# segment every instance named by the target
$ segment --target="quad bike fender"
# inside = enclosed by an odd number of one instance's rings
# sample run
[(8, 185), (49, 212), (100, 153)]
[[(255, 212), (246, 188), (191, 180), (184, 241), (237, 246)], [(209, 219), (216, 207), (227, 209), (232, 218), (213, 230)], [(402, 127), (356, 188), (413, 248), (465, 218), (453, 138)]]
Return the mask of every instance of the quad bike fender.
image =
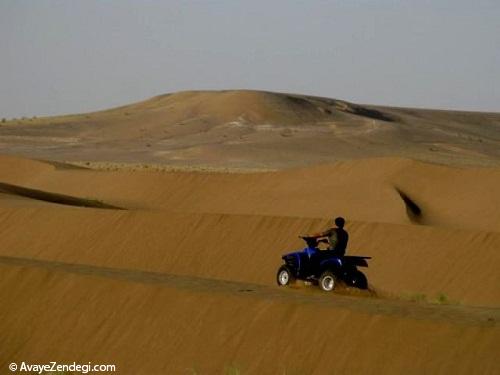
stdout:
[(303, 261), (301, 258), (301, 254), (298, 252), (293, 252), (295, 253), (291, 253), (283, 255), (282, 258), (284, 262), (289, 268), (294, 276), (297, 277), (301, 269)]
[(320, 266), (320, 271), (323, 272), (326, 270), (330, 270), (335, 272), (340, 270), (342, 268), (343, 264), (342, 260), (339, 258), (332, 258), (321, 261)]

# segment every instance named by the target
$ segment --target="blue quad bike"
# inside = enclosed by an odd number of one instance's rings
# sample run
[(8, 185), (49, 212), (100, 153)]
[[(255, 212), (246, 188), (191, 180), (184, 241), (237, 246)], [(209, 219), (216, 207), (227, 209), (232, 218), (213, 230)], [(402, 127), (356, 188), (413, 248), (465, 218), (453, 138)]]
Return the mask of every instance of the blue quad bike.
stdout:
[(300, 237), (305, 241), (307, 246), (301, 251), (286, 254), (282, 256), (284, 263), (278, 270), (277, 275), (277, 282), (279, 286), (286, 286), (294, 283), (297, 279), (311, 282), (318, 285), (324, 291), (332, 291), (341, 283), (351, 287), (362, 289), (368, 289), (368, 282), (366, 276), (356, 267), (368, 267), (367, 259), (371, 259), (371, 257), (359, 256), (338, 256), (333, 250), (319, 250), (318, 247), (319, 242), (325, 242), (312, 237)]

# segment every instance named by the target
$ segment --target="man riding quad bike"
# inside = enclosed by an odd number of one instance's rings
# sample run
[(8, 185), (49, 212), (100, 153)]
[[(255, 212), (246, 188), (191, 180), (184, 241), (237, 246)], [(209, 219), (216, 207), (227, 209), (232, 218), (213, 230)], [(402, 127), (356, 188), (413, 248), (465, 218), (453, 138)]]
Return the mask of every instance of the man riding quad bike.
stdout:
[[(344, 223), (344, 219), (338, 218), (334, 220), (338, 228), (331, 228), (324, 232), (313, 235), (305, 236), (300, 237), (306, 242), (306, 246), (302, 251), (286, 254), (282, 256), (284, 263), (278, 270), (277, 275), (277, 282), (279, 286), (285, 286), (294, 282), (298, 279), (317, 283), (322, 290), (327, 291), (331, 291), (335, 289), (340, 281), (349, 286), (364, 289), (368, 289), (368, 283), (365, 275), (356, 268), (359, 267), (369, 267), (366, 260), (372, 257), (356, 256), (345, 256), (345, 249), (347, 244), (348, 238), (347, 232), (343, 229)], [(317, 245), (323, 241), (329, 244), (328, 250), (320, 250)]]

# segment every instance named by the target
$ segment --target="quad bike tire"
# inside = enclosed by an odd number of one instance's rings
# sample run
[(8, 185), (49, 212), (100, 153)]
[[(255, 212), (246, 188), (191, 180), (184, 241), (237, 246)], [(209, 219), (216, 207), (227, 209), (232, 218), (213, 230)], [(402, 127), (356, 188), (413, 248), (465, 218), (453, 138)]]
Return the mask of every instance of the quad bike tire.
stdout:
[(368, 282), (366, 277), (363, 273), (359, 271), (354, 271), (350, 276), (350, 286), (360, 289), (368, 289)]
[(278, 269), (277, 276), (277, 284), (280, 286), (287, 286), (291, 284), (295, 283), (296, 280), (291, 271), (289, 267), (285, 265), (283, 265)]
[(320, 289), (326, 292), (330, 292), (334, 290), (338, 283), (338, 279), (336, 275), (332, 272), (327, 270), (322, 273), (318, 281), (318, 286), (319, 284)]

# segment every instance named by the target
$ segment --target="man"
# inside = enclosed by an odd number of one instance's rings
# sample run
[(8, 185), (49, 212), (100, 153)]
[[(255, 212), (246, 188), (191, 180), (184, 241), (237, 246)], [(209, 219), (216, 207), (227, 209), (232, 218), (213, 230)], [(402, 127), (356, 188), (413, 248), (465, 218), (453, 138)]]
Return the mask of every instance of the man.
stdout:
[(337, 217), (334, 221), (336, 228), (333, 227), (328, 229), (323, 232), (315, 234), (308, 236), (318, 239), (326, 239), (329, 245), (329, 250), (334, 251), (336, 256), (344, 256), (345, 254), (348, 241), (349, 237), (348, 233), (343, 229), (345, 224), (345, 220), (341, 217)]

